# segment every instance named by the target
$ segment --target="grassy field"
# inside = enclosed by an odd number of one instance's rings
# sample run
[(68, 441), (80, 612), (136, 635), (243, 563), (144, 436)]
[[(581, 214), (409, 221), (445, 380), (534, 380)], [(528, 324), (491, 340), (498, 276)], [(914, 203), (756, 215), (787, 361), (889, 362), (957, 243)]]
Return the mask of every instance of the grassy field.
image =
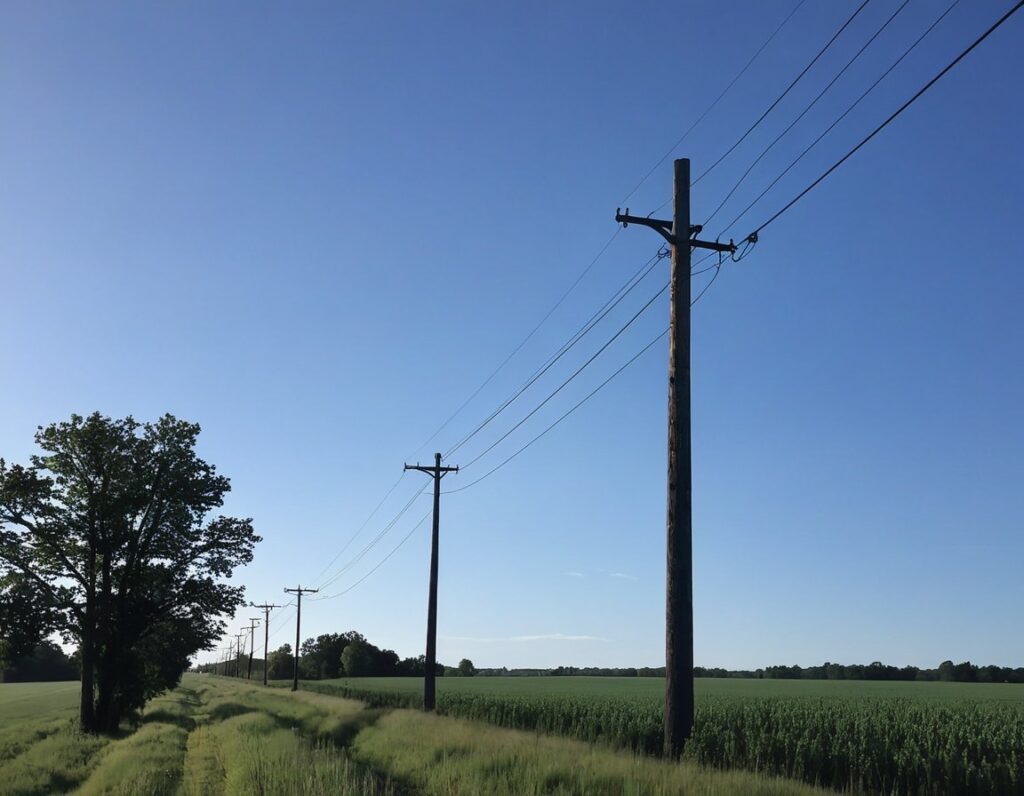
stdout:
[(60, 793), (209, 796), (261, 794), (267, 796), (450, 794), (590, 794), (614, 796), (629, 794), (741, 794), (753, 796), (810, 796), (821, 792), (806, 785), (749, 773), (713, 771), (691, 763), (673, 764), (564, 738), (555, 738), (409, 710), (369, 708), (361, 702), (305, 691), (295, 693), (211, 676), (187, 676), (179, 688), (151, 702), (137, 727), (127, 727), (115, 738), (79, 734), (73, 720), (75, 692), (68, 684), (0, 685), (0, 726), (11, 736), (0, 750), (0, 795), (25, 796)]
[[(759, 771), (843, 790), (876, 793), (1024, 794), (1024, 685), (701, 679), (697, 681), (697, 727), (686, 752), (689, 759), (704, 765)], [(438, 680), (438, 710), (443, 713), (520, 729), (529, 729), (651, 753), (661, 748), (662, 680), (649, 678), (540, 677), (536, 678), (443, 678)], [(304, 683), (308, 689), (362, 699), (372, 705), (412, 707), (419, 704), (422, 682), (414, 678), (368, 678)]]

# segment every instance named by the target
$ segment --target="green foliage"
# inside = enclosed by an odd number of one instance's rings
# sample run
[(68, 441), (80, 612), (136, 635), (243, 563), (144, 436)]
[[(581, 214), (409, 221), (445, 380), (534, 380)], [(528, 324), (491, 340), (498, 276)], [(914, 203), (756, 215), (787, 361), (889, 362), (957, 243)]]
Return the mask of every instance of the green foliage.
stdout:
[(7, 668), (0, 668), (0, 682), (40, 682), (78, 680), (79, 674), (76, 662), (64, 653), (59, 646), (49, 641), (45, 641), (38, 644), (26, 654), (9, 662)]
[(341, 662), (344, 673), (350, 677), (358, 677), (374, 674), (374, 656), (369, 646), (365, 641), (355, 640), (347, 645), (341, 655)]
[(304, 691), (293, 694), (282, 689), (266, 689), (228, 678), (187, 675), (183, 687), (150, 703), (137, 731), (115, 738), (77, 734), (66, 718), (71, 705), (61, 685), (34, 686), (0, 685), (0, 709), (22, 704), (31, 706), (15, 724), (22, 728), (40, 711), (64, 722), (65, 727), (4, 763), (0, 793), (39, 796), (72, 791), (89, 796), (101, 794), (182, 794), (189, 796), (389, 796), (394, 792), (444, 796), (455, 794), (611, 796), (674, 794), (715, 794), (719, 796), (812, 796), (818, 789), (748, 773), (707, 771), (691, 764), (671, 764), (557, 738), (549, 738), (411, 711), (380, 712), (352, 701)]
[(243, 589), (220, 582), (237, 567), (250, 561), (257, 541), (249, 520), (208, 516), (222, 505), (229, 481), (194, 453), (200, 426), (166, 415), (154, 423), (140, 424), (130, 417), (116, 421), (96, 413), (38, 429), (35, 440), (44, 453), (32, 457), (30, 466), (0, 464), (0, 605), (0, 635), (7, 637), (8, 625), (26, 628), (18, 637), (35, 635), (27, 617), (38, 609), (30, 603), (19, 609), (8, 596), (29, 584), (46, 604), (44, 630), (56, 629), (80, 642), (83, 692), (96, 698), (83, 700), (81, 723), (87, 730), (117, 731), (122, 718), (138, 711), (153, 696), (176, 685), (195, 651), (212, 647), (225, 626), (217, 617), (230, 614), (243, 600)]
[(273, 680), (292, 679), (294, 675), (294, 656), (292, 648), (289, 644), (285, 644), (268, 655), (268, 668), (267, 673), (268, 679)]

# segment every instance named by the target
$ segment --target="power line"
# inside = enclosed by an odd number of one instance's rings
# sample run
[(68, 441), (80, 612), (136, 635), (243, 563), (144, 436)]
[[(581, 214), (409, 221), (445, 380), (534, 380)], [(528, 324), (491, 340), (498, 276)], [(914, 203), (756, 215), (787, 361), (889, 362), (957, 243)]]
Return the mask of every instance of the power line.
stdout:
[(580, 327), (574, 335), (559, 348), (524, 384), (477, 426), (444, 454), (444, 459), (452, 455), (483, 429), (539, 379), (567, 353), (641, 282), (664, 257), (660, 252), (643, 264), (616, 292), (611, 298)]
[(761, 123), (768, 115), (788, 94), (831, 46), (839, 36), (853, 21), (871, 0), (864, 0), (803, 69), (750, 127), (715, 161), (700, 175), (691, 183), (691, 187), (697, 184), (715, 168), (743, 142)]
[(901, 12), (909, 4), (910, 0), (904, 0), (896, 9), (836, 74), (828, 84), (808, 103), (795, 119), (772, 140), (760, 153), (746, 169), (703, 224), (706, 227), (728, 201), (750, 173), (767, 154), (818, 102)]
[(347, 571), (365, 557), (368, 552), (379, 543), (398, 522), (425, 491), (417, 487), (416, 491), (404, 506), (398, 512), (359, 553), (330, 577), (319, 585), (320, 590), (335, 582)]
[(313, 580), (314, 582), (324, 575), (359, 535), (403, 480), (405, 473), (403, 473), (388, 490), (380, 501), (356, 531), (323, 569), (317, 574)]
[(399, 543), (376, 565), (361, 578), (345, 589), (340, 592), (330, 595), (318, 598), (311, 598), (311, 601), (321, 601), (334, 599), (348, 593), (362, 583), (381, 567), (400, 548), (405, 544), (415, 531), (419, 529), (432, 512), (428, 511)]
[(731, 229), (794, 167), (830, 132), (850, 113), (903, 61), (959, 3), (961, 0), (954, 0), (910, 46), (840, 115), (813, 141), (776, 176), (729, 224), (723, 231), (723, 235)]
[(527, 343), (564, 302), (609, 248), (621, 230), (618, 228), (577, 277), (569, 287), (544, 316), (477, 388), (461, 404), (407, 459), (412, 459), (442, 431), (447, 427), (450, 423), (493, 379), (505, 366)]
[(552, 399), (566, 386), (571, 382), (620, 336), (669, 288), (669, 282), (662, 286), (629, 320), (582, 365), (565, 380), (539, 404), (494, 442), (465, 465), (462, 469), (467, 469), (503, 441)]
[(648, 171), (619, 204), (625, 206), (628, 201), (690, 134), (718, 104), (726, 95), (777, 35), (804, 3), (806, 0), (800, 0), (793, 8), (765, 41), (761, 45), (722, 91), (665, 153)]
[(1020, 0), (994, 23), (970, 45), (957, 56), (883, 122), (784, 206), (747, 236), (747, 240), (756, 241), (760, 232), (794, 205), (894, 120), (989, 36), (1024, 5), (1024, 0)]
[(663, 338), (668, 332), (667, 328), (647, 344), (629, 360), (581, 400), (532, 439), (485, 474), (470, 483), (455, 489), (448, 490), (442, 494), (451, 494), (463, 491), (479, 483), (506, 465), (526, 450), (552, 430), (589, 400)]

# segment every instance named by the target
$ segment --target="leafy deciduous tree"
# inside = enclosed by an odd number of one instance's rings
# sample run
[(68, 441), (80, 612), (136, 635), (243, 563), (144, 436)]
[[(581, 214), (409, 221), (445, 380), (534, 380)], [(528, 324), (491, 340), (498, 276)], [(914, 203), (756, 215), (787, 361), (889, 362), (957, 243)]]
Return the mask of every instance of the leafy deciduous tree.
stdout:
[[(47, 607), (42, 615), (47, 631), (55, 629), (79, 641), (82, 672), (81, 722), (84, 730), (114, 731), (125, 713), (140, 709), (147, 699), (176, 684), (194, 652), (212, 647), (224, 628), (223, 617), (243, 603), (243, 588), (221, 582), (238, 566), (251, 562), (253, 546), (258, 542), (250, 520), (208, 515), (223, 504), (230, 482), (194, 453), (200, 426), (166, 415), (154, 423), (139, 423), (130, 417), (116, 421), (96, 413), (39, 428), (34, 438), (44, 454), (33, 456), (29, 466), (0, 464), (0, 589), (6, 595), (30, 588)], [(29, 627), (31, 610), (6, 601), (0, 635), (6, 636), (7, 624)]]

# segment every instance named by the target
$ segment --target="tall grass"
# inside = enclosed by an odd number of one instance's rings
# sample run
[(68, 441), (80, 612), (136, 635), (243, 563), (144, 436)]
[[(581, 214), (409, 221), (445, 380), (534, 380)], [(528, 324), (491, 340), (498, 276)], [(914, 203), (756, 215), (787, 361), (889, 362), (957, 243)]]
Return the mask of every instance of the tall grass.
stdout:
[(821, 792), (812, 787), (745, 772), (722, 772), (704, 769), (692, 763), (674, 764), (570, 740), (486, 726), (478, 723), (399, 709), (386, 715), (356, 737), (353, 752), (358, 759), (388, 770), (426, 794), (492, 794), (496, 796), (531, 796), (535, 794), (594, 796), (658, 796), (669, 794), (767, 796), (807, 796)]
[[(845, 691), (843, 698), (799, 697), (704, 696), (698, 703), (694, 736), (687, 746), (686, 759), (724, 769), (744, 769), (792, 778), (837, 789), (851, 789), (866, 793), (977, 794), (984, 796), (1021, 796), (1024, 792), (1024, 700), (934, 700), (895, 696), (851, 697), (856, 691)], [(443, 714), (486, 721), (504, 727), (533, 730), (655, 754), (662, 746), (662, 701), (654, 697), (640, 697), (505, 694), (475, 688), (443, 691), (438, 696), (438, 710)], [(344, 683), (305, 683), (304, 688), (362, 699), (375, 706), (418, 707), (420, 694), (400, 689), (362, 689), (355, 680)]]

